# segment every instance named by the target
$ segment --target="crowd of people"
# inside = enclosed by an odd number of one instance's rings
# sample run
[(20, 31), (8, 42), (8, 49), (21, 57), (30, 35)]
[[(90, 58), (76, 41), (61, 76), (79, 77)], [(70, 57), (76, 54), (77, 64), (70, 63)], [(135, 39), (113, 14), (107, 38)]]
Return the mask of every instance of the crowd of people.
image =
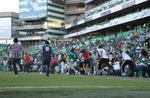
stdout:
[[(150, 71), (149, 66), (150, 68), (149, 55), (149, 47), (150, 49), (149, 40), (149, 35), (150, 31), (149, 30), (145, 31), (142, 31), (138, 32), (130, 33), (126, 39), (123, 35), (119, 38), (117, 38), (114, 34), (114, 37), (110, 38), (107, 42), (103, 40), (99, 41), (98, 39), (95, 43), (95, 41), (89, 40), (89, 45), (87, 45), (87, 46), (83, 44), (80, 48), (80, 46), (73, 48), (69, 51), (67, 50), (64, 52), (59, 52), (57, 56), (58, 58), (58, 66), (60, 63), (60, 65), (59, 69), (56, 69), (56, 72), (64, 73), (68, 74), (72, 74), (72, 72), (75, 74), (82, 74), (93, 75), (91, 74), (98, 75), (108, 75), (127, 76), (134, 76), (138, 77), (139, 75), (139, 71), (142, 71), (142, 76), (146, 78), (146, 76), (145, 72), (150, 78)], [(53, 68), (57, 65), (56, 64), (52, 64)], [(71, 46), (68, 45), (67, 48), (70, 48)], [(52, 61), (53, 63), (53, 58)]]
[[(97, 40), (95, 41), (91, 39), (89, 40), (89, 44), (87, 45), (83, 42), (79, 40), (76, 41), (71, 43), (64, 43), (63, 45), (59, 46), (53, 46), (52, 44), (50, 48), (49, 45), (48, 41), (46, 41), (44, 47), (42, 47), (39, 51), (43, 51), (41, 53), (39, 52), (38, 57), (36, 58), (31, 59), (31, 56), (27, 53), (26, 52), (24, 57), (21, 61), (19, 65), (23, 66), (25, 67), (20, 67), (20, 70), (21, 71), (28, 72), (40, 72), (40, 74), (42, 74), (46, 72), (46, 76), (49, 76), (49, 71), (51, 74), (55, 74), (59, 73), (69, 75), (73, 74), (80, 75), (107, 75), (120, 76), (139, 77), (139, 72), (143, 72), (141, 73), (143, 77), (150, 77), (150, 55), (149, 57), (150, 51), (150, 29), (147, 29), (142, 31), (132, 32), (126, 37), (122, 34), (122, 36), (118, 38), (116, 34), (115, 34), (106, 41), (104, 40)], [(19, 68), (15, 67), (15, 65), (13, 62), (13, 66), (15, 74), (15, 75), (19, 75), (18, 74), (16, 70), (19, 69)], [(3, 63), (6, 67), (7, 66), (6, 59), (5, 59)], [(8, 50), (8, 51), (13, 50), (12, 46), (10, 46)], [(77, 45), (74, 48), (73, 45)], [(9, 70), (9, 67), (5, 68)], [(17, 62), (17, 59), (14, 60)], [(22, 49), (20, 46), (20, 50)]]

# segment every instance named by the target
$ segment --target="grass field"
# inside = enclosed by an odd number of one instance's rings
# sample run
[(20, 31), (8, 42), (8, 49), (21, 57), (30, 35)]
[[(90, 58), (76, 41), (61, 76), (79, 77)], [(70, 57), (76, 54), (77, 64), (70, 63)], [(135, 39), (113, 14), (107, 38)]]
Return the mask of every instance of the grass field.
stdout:
[(66, 75), (50, 75), (50, 77), (45, 77), (43, 73), (43, 76), (38, 73), (19, 73), (19, 77), (15, 77), (12, 72), (0, 72), (0, 98), (150, 98), (150, 79), (146, 78), (139, 78), (119, 77), (112, 77), (92, 76), (84, 76)]

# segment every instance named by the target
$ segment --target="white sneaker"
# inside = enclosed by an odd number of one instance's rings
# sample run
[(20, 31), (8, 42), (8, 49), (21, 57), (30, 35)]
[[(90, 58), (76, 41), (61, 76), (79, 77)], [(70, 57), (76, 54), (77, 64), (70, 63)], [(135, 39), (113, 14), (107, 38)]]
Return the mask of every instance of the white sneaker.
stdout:
[(125, 76), (126, 74), (127, 73), (122, 73), (122, 76)]
[(41, 71), (40, 74), (43, 74)]
[(69, 75), (69, 72), (67, 72), (66, 75)]
[(14, 75), (17, 77), (18, 77), (18, 75)]
[(82, 73), (78, 72), (78, 76), (79, 75)]
[(96, 75), (96, 71), (94, 71), (93, 75)]
[(78, 71), (76, 71), (75, 73), (77, 76), (78, 72)]

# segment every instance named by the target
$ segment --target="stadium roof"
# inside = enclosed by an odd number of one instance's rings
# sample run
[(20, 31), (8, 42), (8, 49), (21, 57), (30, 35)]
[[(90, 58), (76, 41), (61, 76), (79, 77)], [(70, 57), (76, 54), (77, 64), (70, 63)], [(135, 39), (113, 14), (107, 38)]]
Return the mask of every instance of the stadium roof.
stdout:
[(19, 18), (19, 14), (14, 12), (0, 12), (0, 18), (3, 17), (10, 17)]

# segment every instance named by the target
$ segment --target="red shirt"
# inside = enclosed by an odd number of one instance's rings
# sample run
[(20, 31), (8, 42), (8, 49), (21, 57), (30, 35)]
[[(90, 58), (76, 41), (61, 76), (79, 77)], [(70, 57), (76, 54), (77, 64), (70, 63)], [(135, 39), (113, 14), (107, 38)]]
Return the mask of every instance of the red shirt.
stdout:
[(87, 53), (82, 53), (82, 55), (84, 58), (84, 60), (89, 60), (89, 54)]
[(89, 44), (91, 44), (91, 40), (89, 40)]
[(51, 58), (51, 63), (53, 63), (53, 62), (57, 63), (57, 57), (53, 58), (52, 56)]
[(26, 62), (26, 63), (30, 63), (31, 61), (30, 56), (28, 54), (25, 56)]

